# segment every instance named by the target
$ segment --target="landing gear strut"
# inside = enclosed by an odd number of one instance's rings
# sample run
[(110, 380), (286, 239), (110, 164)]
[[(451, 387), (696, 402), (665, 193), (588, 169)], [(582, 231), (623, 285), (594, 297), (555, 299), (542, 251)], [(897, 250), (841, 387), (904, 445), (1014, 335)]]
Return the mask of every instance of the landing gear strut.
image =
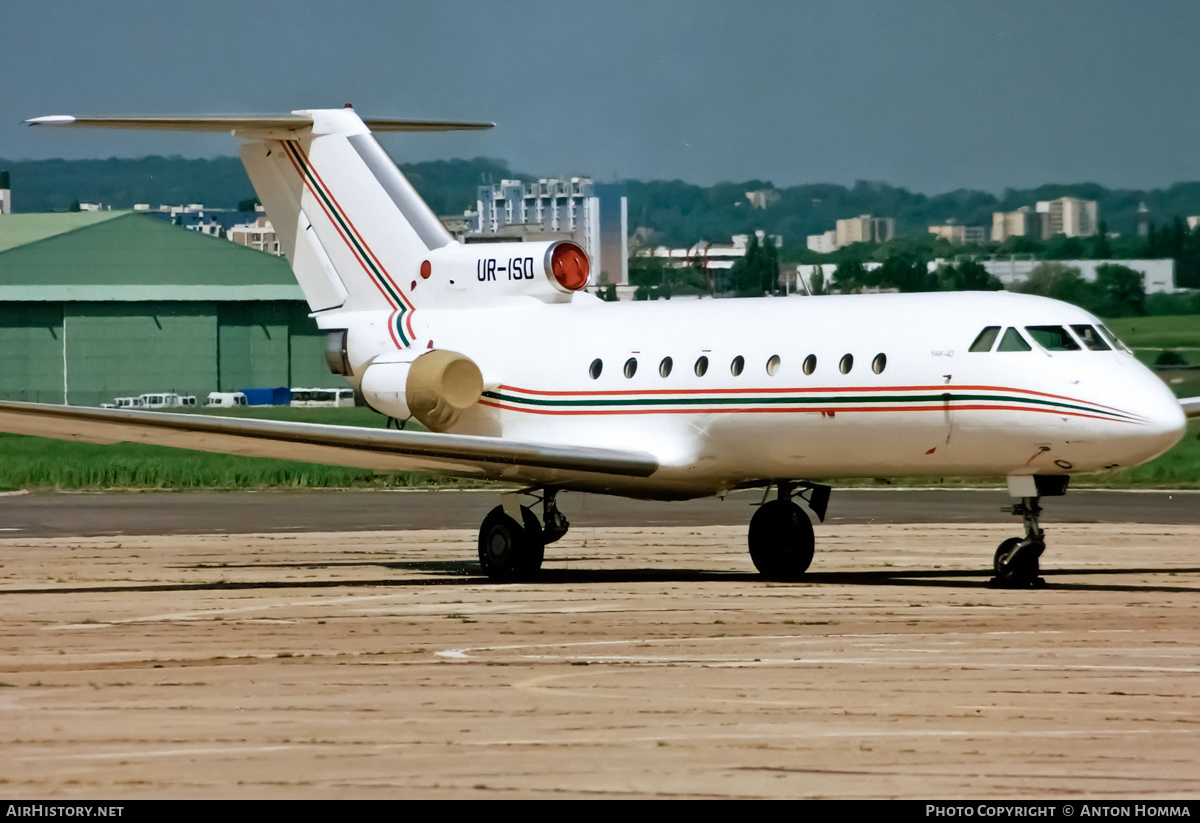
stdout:
[(1038, 518), (1042, 511), (1038, 501), (1044, 496), (1060, 496), (1066, 493), (1070, 479), (1068, 475), (1035, 475), (1031, 476), (1009, 476), (1008, 481), (1009, 496), (1020, 498), (1020, 502), (1005, 510), (1022, 517), (1024, 522), (1025, 534), (1024, 538), (1011, 538), (1001, 543), (995, 553), (993, 563), (995, 575), (989, 582), (989, 586), (996, 588), (1040, 588), (1045, 586), (1045, 581), (1040, 576), (1039, 560), (1045, 549), (1045, 535), (1039, 524)]
[(1023, 517), (1025, 529), (1025, 538), (1010, 538), (1001, 543), (994, 556), (995, 577), (988, 583), (992, 588), (1039, 588), (1045, 585), (1044, 579), (1040, 577), (1039, 559), (1045, 549), (1044, 532), (1040, 527), (1038, 517), (1043, 509), (1038, 505), (1040, 497), (1022, 497), (1021, 502), (1010, 507), (1012, 513)]
[[(815, 539), (810, 519), (792, 499), (798, 485), (788, 481), (779, 481), (777, 499), (764, 502), (752, 518), (749, 529), (748, 542), (752, 561), (760, 573), (769, 579), (780, 580), (791, 580), (801, 577), (809, 566), (814, 555)], [(802, 483), (801, 497), (806, 500), (823, 521), (830, 492), (829, 487)], [(804, 491), (809, 491), (811, 496), (803, 498)]]
[(542, 527), (541, 531), (543, 543), (548, 544), (556, 542), (567, 533), (570, 524), (565, 517), (557, 508), (556, 501), (557, 489), (545, 489), (542, 498), (543, 508)]
[(520, 522), (502, 505), (493, 509), (484, 520), (479, 532), (478, 553), (480, 564), (485, 574), (493, 580), (504, 581), (531, 579), (539, 571), (544, 558), (544, 546), (560, 539), (568, 531), (569, 523), (556, 506), (557, 489), (546, 489), (541, 499), (543, 506), (543, 524), (528, 506), (519, 506)]

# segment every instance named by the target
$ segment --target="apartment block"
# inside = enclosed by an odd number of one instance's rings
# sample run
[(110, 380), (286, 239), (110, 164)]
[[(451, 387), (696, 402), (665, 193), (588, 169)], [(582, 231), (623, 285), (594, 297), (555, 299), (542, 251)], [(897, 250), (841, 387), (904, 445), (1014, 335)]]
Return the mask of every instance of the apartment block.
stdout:
[(895, 222), (893, 218), (879, 218), (868, 215), (862, 215), (855, 218), (841, 219), (836, 222), (835, 235), (836, 247), (840, 248), (856, 242), (886, 242), (894, 238), (895, 230)]
[(950, 223), (940, 226), (929, 226), (929, 232), (956, 245), (973, 244), (981, 244), (987, 241), (988, 229), (984, 226), (966, 226)]
[(1045, 232), (1046, 237), (1062, 234), (1068, 237), (1084, 237), (1093, 236), (1098, 233), (1098, 201), (1088, 201), (1076, 198), (1065, 197), (1054, 200), (1036, 202), (1036, 212), (1046, 215)]

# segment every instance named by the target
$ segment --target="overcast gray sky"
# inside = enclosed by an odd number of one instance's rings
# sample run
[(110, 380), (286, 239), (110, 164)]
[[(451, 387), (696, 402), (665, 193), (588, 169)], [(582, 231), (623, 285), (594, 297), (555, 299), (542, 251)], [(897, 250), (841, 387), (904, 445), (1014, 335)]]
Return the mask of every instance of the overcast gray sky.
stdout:
[(0, 0), (0, 156), (12, 159), (180, 154), (194, 157), (236, 153), (232, 138), (120, 132), (53, 132), (18, 126), (22, 119), (47, 114), (273, 113), (352, 102), (363, 116), (496, 121), (492, 132), (456, 135), (387, 136), (383, 142), (398, 162), (483, 155), (505, 159), (517, 170), (533, 174), (683, 180), (700, 184), (761, 178), (779, 185), (877, 180), (924, 192), (1090, 181), (1116, 187), (1150, 188), (1200, 178), (1200, 2), (1071, 0), (840, 0), (836, 2), (689, 0), (354, 2), (350, 0), (208, 0), (187, 4), (137, 0)]

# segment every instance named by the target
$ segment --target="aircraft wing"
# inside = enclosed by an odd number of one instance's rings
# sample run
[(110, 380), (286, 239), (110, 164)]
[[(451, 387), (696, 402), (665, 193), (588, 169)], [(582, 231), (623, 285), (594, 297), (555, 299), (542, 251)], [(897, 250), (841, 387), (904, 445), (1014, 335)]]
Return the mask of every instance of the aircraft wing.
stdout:
[(483, 479), (525, 482), (532, 469), (538, 477), (553, 480), (556, 473), (621, 475), (631, 477), (648, 477), (659, 468), (654, 456), (644, 452), (511, 441), (499, 438), (251, 419), (145, 411), (115, 410), (0, 401), (0, 431), (54, 438), (99, 443), (135, 442), (238, 455), (294, 460), (386, 471), (428, 471)]
[(1179, 402), (1183, 408), (1186, 416), (1190, 418), (1200, 417), (1200, 397), (1194, 397), (1190, 398), (1181, 398)]

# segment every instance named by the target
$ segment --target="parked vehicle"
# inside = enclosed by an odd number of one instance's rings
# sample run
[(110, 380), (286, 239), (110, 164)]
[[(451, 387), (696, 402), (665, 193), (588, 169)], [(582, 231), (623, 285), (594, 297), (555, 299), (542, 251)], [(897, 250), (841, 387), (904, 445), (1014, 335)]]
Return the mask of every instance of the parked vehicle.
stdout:
[(353, 407), (355, 403), (354, 391), (349, 388), (293, 388), (291, 392), (291, 406), (304, 408), (325, 407)]
[(244, 393), (240, 392), (210, 392), (207, 396), (204, 406), (206, 408), (229, 408), (247, 405), (247, 399)]
[(120, 409), (141, 409), (145, 408), (145, 403), (141, 397), (118, 397), (114, 399), (114, 407)]
[(176, 408), (183, 406), (184, 404), (180, 395), (173, 393), (148, 393), (139, 395), (144, 407), (151, 410), (158, 410)]

